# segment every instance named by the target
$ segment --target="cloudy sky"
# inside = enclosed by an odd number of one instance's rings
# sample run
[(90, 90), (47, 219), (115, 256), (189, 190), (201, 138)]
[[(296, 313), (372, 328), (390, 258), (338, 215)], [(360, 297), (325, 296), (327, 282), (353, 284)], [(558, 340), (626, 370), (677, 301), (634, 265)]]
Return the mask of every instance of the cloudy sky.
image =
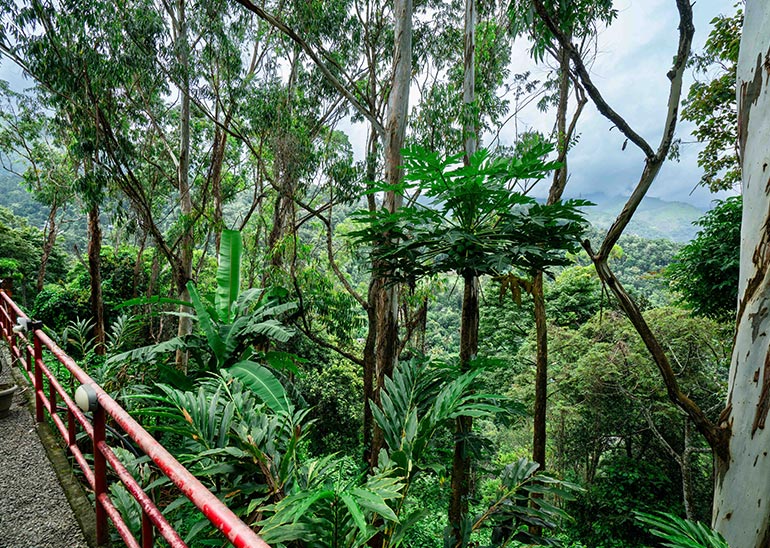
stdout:
[[(616, 2), (619, 18), (599, 35), (597, 59), (592, 68), (593, 80), (609, 104), (617, 111), (656, 149), (660, 139), (665, 117), (669, 83), (666, 75), (676, 51), (678, 16), (674, 0), (621, 0)], [(579, 124), (580, 141), (571, 154), (571, 179), (568, 186), (572, 194), (587, 193), (599, 191), (609, 194), (628, 195), (638, 179), (643, 165), (643, 155), (630, 142), (625, 151), (621, 150), (624, 139), (589, 102)], [(703, 188), (693, 190), (701, 175), (696, 158), (699, 147), (695, 145), (683, 145), (680, 163), (667, 161), (648, 195), (666, 199), (683, 201), (706, 207), (715, 196)], [(698, 0), (693, 6), (696, 31), (693, 48), (696, 52), (702, 48), (710, 30), (709, 21), (720, 13), (733, 13), (733, 0)], [(689, 135), (691, 125), (680, 124), (677, 135), (685, 142), (695, 140)], [(553, 122), (541, 120), (533, 112), (531, 122), (537, 128), (547, 130)], [(684, 95), (692, 79), (688, 72)]]
[[(665, 116), (668, 87), (667, 73), (676, 50), (678, 19), (674, 0), (617, 0), (615, 4), (619, 12), (617, 20), (599, 35), (597, 57), (592, 67), (593, 79), (610, 105), (628, 120), (632, 127), (656, 148), (660, 137)], [(579, 124), (580, 141), (570, 154), (571, 178), (567, 188), (570, 195), (600, 192), (610, 195), (627, 195), (636, 183), (642, 168), (643, 155), (630, 143), (625, 151), (621, 150), (624, 139), (593, 107), (589, 101)], [(648, 195), (666, 199), (689, 202), (700, 207), (707, 207), (715, 195), (695, 186), (701, 175), (696, 160), (698, 145), (683, 146), (680, 163), (667, 161)], [(710, 29), (709, 22), (718, 13), (733, 13), (733, 0), (697, 0), (693, 6), (696, 31), (693, 47), (696, 51), (702, 48)], [(544, 115), (532, 108), (520, 114), (518, 131), (529, 128), (549, 132), (553, 124), (553, 115)], [(515, 48), (513, 74), (533, 68), (525, 43), (519, 43)], [(366, 126), (345, 124), (359, 158), (363, 157)], [(21, 88), (19, 70), (6, 60), (0, 63), (0, 78), (11, 81)], [(515, 137), (511, 124), (501, 132), (501, 141), (510, 143)], [(688, 125), (680, 124), (678, 135), (684, 141), (692, 141)], [(688, 72), (685, 93), (693, 77)]]

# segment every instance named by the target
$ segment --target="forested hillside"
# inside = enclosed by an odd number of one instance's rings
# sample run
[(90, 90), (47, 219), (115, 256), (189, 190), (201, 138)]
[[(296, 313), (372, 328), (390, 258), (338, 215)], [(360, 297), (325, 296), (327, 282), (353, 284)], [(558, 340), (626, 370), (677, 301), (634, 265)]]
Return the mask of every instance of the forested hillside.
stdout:
[[(730, 454), (724, 415), (738, 288), (741, 199), (718, 200), (710, 212), (653, 197), (662, 165), (681, 152), (680, 106), (707, 151), (698, 158), (707, 186), (724, 191), (734, 183), (736, 127), (729, 146), (711, 147), (718, 109), (700, 105), (718, 93), (733, 109), (734, 80), (711, 94), (703, 90), (737, 53), (742, 10), (723, 15), (684, 1), (667, 0), (666, 67), (651, 61), (649, 108), (640, 124), (613, 74), (592, 75), (602, 34), (635, 22), (612, 1), (546, 2), (539, 0), (430, 2), (357, 0), (335, 2), (214, 0), (64, 2), (39, 0), (6, 2), (0, 18), (0, 56), (27, 75), (31, 88), (0, 84), (0, 156), (14, 172), (0, 175), (0, 277), (26, 312), (190, 471), (272, 547), (406, 548), (564, 546), (568, 548), (727, 547), (725, 540), (709, 528), (714, 490)], [(223, 545), (215, 528), (174, 495), (140, 451), (124, 440), (120, 456), (191, 548)], [(143, 526), (140, 513), (128, 490), (115, 480), (109, 493), (137, 539)], [(580, 147), (597, 123), (618, 142), (588, 154)], [(587, 192), (574, 182), (581, 178), (602, 181)], [(113, 528), (112, 546), (134, 545)], [(693, 19), (712, 20), (712, 28), (693, 28)], [(693, 544), (674, 543), (694, 531)], [(657, 55), (640, 45), (634, 56)]]

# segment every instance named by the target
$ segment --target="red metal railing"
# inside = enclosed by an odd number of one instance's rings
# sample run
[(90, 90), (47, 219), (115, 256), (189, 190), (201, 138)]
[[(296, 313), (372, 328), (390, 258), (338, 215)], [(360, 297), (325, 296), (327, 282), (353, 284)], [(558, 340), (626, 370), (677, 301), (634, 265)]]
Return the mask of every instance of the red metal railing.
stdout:
[[(13, 359), (25, 369), (33, 383), (37, 423), (45, 421), (45, 412), (49, 414), (95, 495), (96, 531), (98, 544), (102, 545), (108, 542), (108, 518), (129, 548), (152, 548), (156, 531), (174, 548), (187, 546), (175, 529), (169, 524), (150, 497), (135, 480), (107, 443), (105, 435), (107, 417), (125, 433), (157, 466), (166, 476), (236, 548), (271, 548), (187, 470), (98, 385), (33, 322), (26, 334), (13, 331), (18, 318), (29, 319), (14, 302), (6, 290), (0, 288), (0, 326), (3, 338), (8, 342)], [(43, 354), (44, 347), (61, 363), (80, 384), (92, 387), (98, 401), (91, 422), (44, 363)], [(142, 509), (141, 540), (136, 539), (110, 498), (107, 483), (107, 464), (111, 468)], [(76, 442), (77, 424), (93, 441), (93, 469), (89, 464)], [(59, 399), (66, 405), (66, 425), (57, 408)], [(48, 379), (49, 393), (45, 395), (44, 378)]]

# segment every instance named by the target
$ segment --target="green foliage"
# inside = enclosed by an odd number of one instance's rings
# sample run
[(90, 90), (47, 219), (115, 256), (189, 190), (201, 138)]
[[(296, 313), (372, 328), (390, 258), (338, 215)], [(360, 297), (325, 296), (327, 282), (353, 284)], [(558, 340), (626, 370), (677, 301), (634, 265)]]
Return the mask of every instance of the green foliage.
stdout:
[(217, 277), (216, 308), (218, 316), (223, 323), (231, 323), (233, 319), (232, 314), (232, 308), (240, 293), (240, 281), (241, 257), (243, 248), (241, 232), (232, 230), (224, 230), (221, 237)]
[(551, 283), (545, 285), (545, 296), (549, 318), (556, 325), (576, 329), (585, 323), (601, 309), (603, 297), (601, 284), (593, 266), (576, 266), (563, 269)]
[[(677, 243), (667, 239), (650, 239), (630, 234), (621, 236), (610, 257), (612, 270), (643, 309), (666, 306), (672, 302), (668, 281), (664, 275), (665, 270), (674, 259), (681, 246)], [(593, 266), (586, 252), (581, 250), (574, 258), (578, 265)], [(593, 228), (587, 232), (587, 237), (592, 241), (600, 241), (603, 235)]]
[(258, 508), (271, 501), (283, 498), (288, 485), (295, 480), (301, 443), (307, 427), (307, 411), (271, 406), (273, 402), (262, 403), (255, 393), (234, 377), (223, 371), (200, 381), (193, 391), (179, 390), (166, 385), (158, 385), (160, 393), (136, 395), (132, 398), (145, 404), (134, 412), (145, 419), (150, 430), (168, 434), (168, 442), (173, 444), (176, 457), (211, 489), (228, 500), (228, 504), (245, 520)]
[(271, 342), (286, 343), (294, 333), (282, 324), (279, 318), (297, 307), (294, 303), (280, 303), (284, 292), (276, 289), (264, 291), (252, 289), (240, 293), (240, 261), (242, 245), (239, 233), (228, 231), (221, 247), (217, 283), (217, 289), (214, 304), (204, 303), (194, 283), (188, 282), (187, 287), (192, 303), (181, 303), (193, 307), (200, 331), (184, 337), (176, 337), (164, 342), (135, 349), (110, 357), (109, 363), (131, 360), (147, 363), (156, 361), (158, 356), (181, 350), (189, 351), (193, 360), (201, 371), (214, 372), (225, 369), (237, 377), (273, 409), (288, 410), (289, 402), (279, 382), (272, 373), (253, 359), (267, 361), (277, 368), (292, 367), (292, 362), (286, 354), (266, 351)]
[[(2, 268), (4, 274), (15, 280), (14, 293), (18, 302), (24, 306), (30, 306), (35, 298), (37, 277), (42, 255), (43, 239), (43, 233), (38, 229), (29, 225), (25, 219), (13, 215), (10, 210), (0, 206), (0, 258), (5, 259)], [(53, 249), (46, 273), (46, 281), (50, 283), (65, 279), (66, 265), (64, 254), (58, 246)]]
[[(627, 319), (614, 310), (605, 310), (576, 330), (553, 325), (549, 326), (549, 374), (554, 387), (549, 398), (548, 414), (549, 466), (559, 474), (583, 485), (587, 491), (566, 508), (576, 517), (576, 522), (568, 527), (572, 537), (588, 546), (627, 547), (644, 539), (638, 525), (631, 522), (628, 513), (633, 510), (676, 510), (681, 506), (681, 466), (669, 454), (670, 449), (681, 455), (686, 443), (692, 453), (689, 463), (693, 490), (692, 511), (699, 517), (710, 513), (712, 465), (702, 439), (694, 434), (686, 438), (684, 418), (672, 406), (647, 349)], [(732, 328), (704, 318), (694, 318), (685, 310), (669, 307), (645, 311), (645, 320), (663, 343), (675, 369), (681, 389), (708, 410), (710, 419), (714, 420), (724, 400), (731, 345)], [(524, 370), (512, 383), (511, 396), (526, 402), (532, 402), (531, 379), (535, 349), (534, 341), (530, 340), (521, 349), (515, 363)]]
[(300, 540), (308, 546), (322, 547), (357, 548), (366, 545), (367, 541), (380, 529), (373, 523), (377, 517), (393, 522), (399, 521), (389, 504), (400, 496), (403, 485), (395, 478), (383, 473), (350, 479), (342, 478), (334, 461), (335, 456), (331, 455), (323, 459), (307, 461), (297, 473), (297, 490), (273, 506), (265, 508), (265, 512), (272, 512), (271, 516), (260, 522), (260, 534), (267, 543), (282, 545), (286, 542)]
[(31, 316), (43, 322), (45, 326), (55, 330), (64, 329), (70, 322), (74, 322), (83, 317), (88, 317), (90, 310), (86, 294), (70, 287), (50, 284), (44, 286), (43, 290), (36, 296), (31, 311)]
[(282, 367), (286, 364), (285, 356), (265, 351), (271, 341), (286, 342), (292, 335), (292, 331), (285, 327), (278, 318), (282, 315), (297, 308), (294, 303), (279, 303), (276, 298), (267, 292), (251, 289), (240, 294), (233, 307), (234, 319), (232, 323), (222, 323), (213, 307), (202, 301), (191, 281), (188, 286), (200, 330), (182, 338), (176, 337), (164, 342), (135, 349), (110, 357), (109, 363), (128, 360), (150, 363), (157, 361), (158, 357), (182, 349), (189, 351), (192, 359), (201, 371), (213, 372), (222, 369), (230, 369), (246, 383), (256, 389), (266, 390), (265, 397), (270, 397), (271, 386), (275, 386), (275, 379), (253, 359), (272, 361), (275, 366)]
[(363, 387), (359, 366), (341, 360), (337, 360), (324, 366), (320, 370), (312, 369), (304, 373), (296, 382), (307, 403), (311, 410), (309, 417), (314, 420), (314, 427), (309, 434), (310, 445), (309, 450), (315, 455), (322, 455), (334, 452), (342, 452), (352, 454), (359, 449), (362, 423), (362, 414), (361, 395)]
[(737, 305), (738, 279), (740, 259), (742, 199), (739, 195), (718, 202), (716, 206), (702, 217), (697, 223), (702, 228), (694, 240), (681, 249), (667, 272), (674, 288), (680, 292), (689, 306), (698, 314), (722, 320), (726, 320), (734, 316)]
[(488, 151), (482, 149), (472, 156), (468, 166), (461, 165), (462, 154), (441, 158), (435, 153), (415, 146), (404, 151), (404, 184), (397, 191), (419, 190), (427, 202), (389, 212), (385, 209), (356, 213), (363, 227), (352, 234), (359, 242), (372, 245), (373, 260), (392, 278), (412, 282), (417, 278), (436, 273), (455, 272), (464, 277), (503, 273), (516, 269), (531, 272), (567, 262), (562, 252), (576, 249), (578, 239), (584, 229), (584, 221), (577, 208), (588, 204), (583, 201), (570, 201), (547, 206), (511, 189), (511, 185), (519, 181), (541, 178), (556, 165), (542, 160), (553, 148), (541, 140), (517, 158), (491, 158)]
[[(576, 492), (582, 491), (577, 485), (556, 479), (538, 472), (539, 464), (522, 457), (517, 462), (506, 465), (500, 475), (498, 488), (493, 503), (480, 515), (475, 519), (471, 529), (476, 530), (483, 526), (495, 528), (492, 537), (493, 546), (504, 545), (513, 540), (533, 545), (559, 545), (558, 542), (535, 533), (531, 527), (552, 532), (564, 521), (570, 521), (570, 516), (553, 499), (557, 498), (564, 502), (573, 500)], [(545, 497), (537, 499), (537, 507), (529, 505), (533, 495)]]
[[(100, 268), (102, 279), (102, 292), (104, 304), (105, 320), (110, 325), (120, 314), (117, 310), (124, 302), (146, 293), (150, 281), (152, 266), (147, 254), (138, 259), (139, 248), (126, 245), (118, 249), (108, 245), (103, 245), (100, 254)], [(88, 303), (90, 296), (90, 277), (86, 263), (76, 262), (67, 276), (68, 281), (66, 285), (67, 293), (76, 297), (74, 301)], [(55, 323), (47, 324), (54, 329), (62, 329), (65, 324)], [(91, 315), (89, 309), (80, 316)]]
[[(559, 0), (553, 2), (545, 3), (546, 9), (551, 17), (559, 27), (562, 32), (578, 41), (594, 35), (599, 24), (609, 25), (617, 16), (617, 12), (611, 0)], [(517, 35), (526, 34), (533, 40), (532, 55), (537, 61), (542, 61), (549, 50), (553, 51), (556, 43), (556, 38), (537, 13), (531, 3), (523, 0), (518, 0), (510, 3), (509, 7), (508, 16), (512, 32)]]
[(682, 119), (696, 123), (693, 135), (706, 146), (698, 153), (698, 164), (705, 170), (698, 184), (708, 187), (712, 192), (731, 189), (740, 183), (740, 164), (738, 154), (738, 126), (736, 92), (736, 71), (744, 12), (740, 8), (732, 15), (720, 15), (711, 20), (712, 28), (702, 53), (694, 55), (690, 61), (697, 74), (708, 78), (704, 81), (697, 81), (693, 83), (683, 104)]
[(62, 335), (62, 339), (69, 348), (75, 351), (75, 357), (78, 358), (85, 356), (88, 352), (92, 350), (94, 346), (94, 342), (90, 334), (94, 326), (93, 321), (89, 319), (78, 319), (70, 322), (64, 330)]
[(651, 538), (634, 518), (634, 511), (652, 511), (662, 507), (671, 508), (675, 503), (678, 490), (672, 479), (661, 469), (652, 463), (633, 458), (615, 456), (604, 463), (596, 479), (583, 495), (567, 507), (575, 518), (572, 527), (581, 541), (587, 545), (602, 548), (640, 547), (649, 545)]
[(721, 535), (703, 524), (682, 519), (673, 514), (661, 512), (654, 514), (649, 514), (642, 512), (635, 512), (636, 519), (643, 524), (651, 527), (650, 532), (664, 541), (663, 546), (670, 548), (729, 548), (727, 543)]

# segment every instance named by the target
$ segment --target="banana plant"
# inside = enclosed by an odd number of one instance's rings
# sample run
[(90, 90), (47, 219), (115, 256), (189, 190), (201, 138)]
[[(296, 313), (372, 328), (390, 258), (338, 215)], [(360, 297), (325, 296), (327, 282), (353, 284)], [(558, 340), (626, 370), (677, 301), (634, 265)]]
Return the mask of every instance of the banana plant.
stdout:
[(240, 292), (240, 275), (242, 248), (241, 234), (237, 231), (225, 230), (222, 236), (217, 274), (217, 288), (213, 303), (205, 302), (192, 281), (187, 284), (191, 303), (182, 303), (194, 309), (192, 317), (198, 323), (199, 331), (184, 337), (176, 337), (160, 343), (131, 350), (111, 357), (107, 363), (129, 360), (144, 363), (158, 363), (160, 357), (178, 350), (186, 350), (200, 371), (211, 372), (226, 370), (262, 397), (269, 398), (264, 402), (289, 412), (289, 401), (278, 379), (258, 361), (269, 361), (274, 364), (285, 365), (287, 361), (281, 353), (267, 351), (271, 342), (287, 342), (293, 335), (293, 331), (282, 324), (279, 318), (296, 309), (296, 303), (281, 303), (276, 292), (253, 288)]

